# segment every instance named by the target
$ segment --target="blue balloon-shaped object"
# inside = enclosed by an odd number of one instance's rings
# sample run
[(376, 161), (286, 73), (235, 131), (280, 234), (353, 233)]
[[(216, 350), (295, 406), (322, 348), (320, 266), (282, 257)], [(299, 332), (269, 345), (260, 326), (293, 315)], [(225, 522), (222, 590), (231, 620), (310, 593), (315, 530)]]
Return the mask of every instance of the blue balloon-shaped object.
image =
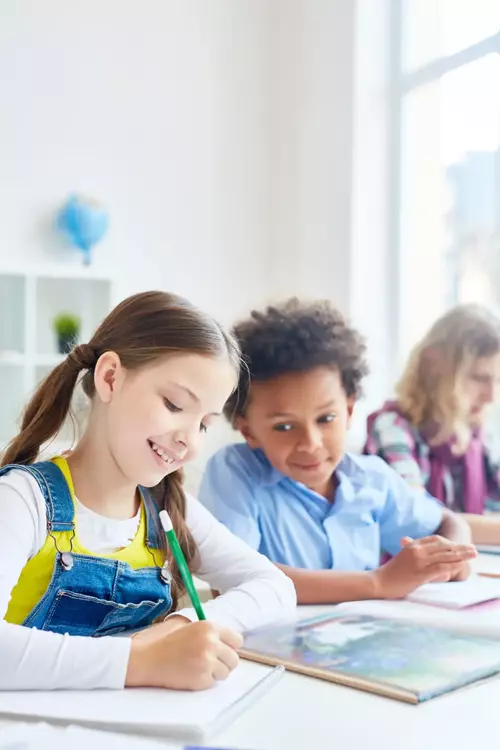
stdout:
[(91, 260), (91, 248), (102, 239), (108, 229), (109, 221), (109, 216), (102, 206), (93, 200), (73, 195), (68, 200), (57, 215), (57, 227), (66, 234), (71, 244), (82, 252), (85, 265), (89, 265)]

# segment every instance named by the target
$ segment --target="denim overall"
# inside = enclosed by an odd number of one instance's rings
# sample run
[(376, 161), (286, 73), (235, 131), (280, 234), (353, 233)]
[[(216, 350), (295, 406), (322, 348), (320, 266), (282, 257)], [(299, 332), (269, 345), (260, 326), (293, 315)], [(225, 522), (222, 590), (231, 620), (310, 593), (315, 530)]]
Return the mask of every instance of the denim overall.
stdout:
[[(0, 469), (0, 477), (12, 469), (27, 471), (37, 482), (46, 502), (47, 532), (54, 544), (55, 560), (49, 585), (42, 597), (20, 625), (58, 633), (82, 636), (105, 636), (150, 625), (156, 618), (166, 615), (172, 604), (170, 578), (166, 565), (161, 568), (156, 561), (162, 538), (157, 509), (150, 494), (141, 488), (146, 527), (145, 542), (151, 561), (149, 565), (134, 569), (126, 562), (115, 559), (78, 553), (72, 550), (75, 537), (75, 507), (68, 484), (60, 468), (51, 461), (26, 466), (8, 465)], [(68, 532), (62, 539), (56, 532)]]

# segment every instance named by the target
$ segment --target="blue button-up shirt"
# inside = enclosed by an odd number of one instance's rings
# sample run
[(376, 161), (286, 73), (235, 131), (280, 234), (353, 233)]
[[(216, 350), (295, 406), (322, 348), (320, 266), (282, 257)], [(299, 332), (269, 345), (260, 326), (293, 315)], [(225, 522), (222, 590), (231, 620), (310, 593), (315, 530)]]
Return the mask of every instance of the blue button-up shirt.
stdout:
[(442, 520), (442, 506), (423, 490), (413, 489), (379, 457), (345, 455), (336, 471), (338, 485), (333, 503), (273, 468), (261, 451), (253, 451), (245, 444), (233, 444), (222, 449), (210, 459), (203, 478), (199, 498), (212, 513), (234, 533), (274, 562), (300, 568), (354, 571), (370, 570), (379, 566), (381, 551), (398, 554), (402, 536), (418, 538), (437, 532)]

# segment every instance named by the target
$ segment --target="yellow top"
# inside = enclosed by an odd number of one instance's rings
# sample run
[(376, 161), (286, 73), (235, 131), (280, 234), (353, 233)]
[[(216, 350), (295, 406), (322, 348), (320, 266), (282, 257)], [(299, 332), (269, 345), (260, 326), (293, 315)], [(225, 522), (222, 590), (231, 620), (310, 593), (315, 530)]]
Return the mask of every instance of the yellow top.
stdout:
[[(79, 541), (76, 519), (76, 507), (74, 516), (75, 526), (74, 536), (71, 544), (72, 530), (48, 533), (44, 544), (37, 554), (26, 563), (12, 592), (5, 620), (14, 624), (22, 624), (26, 618), (43, 597), (51, 581), (57, 554), (56, 543), (61, 552), (72, 550), (76, 554), (118, 560), (127, 563), (134, 569), (146, 567), (162, 566), (164, 558), (160, 550), (148, 549), (146, 542), (146, 516), (143, 502), (142, 501), (139, 527), (133, 540), (128, 546), (110, 554), (96, 554), (86, 549)], [(75, 505), (75, 494), (72, 478), (66, 459), (62, 457), (51, 459), (62, 471)]]

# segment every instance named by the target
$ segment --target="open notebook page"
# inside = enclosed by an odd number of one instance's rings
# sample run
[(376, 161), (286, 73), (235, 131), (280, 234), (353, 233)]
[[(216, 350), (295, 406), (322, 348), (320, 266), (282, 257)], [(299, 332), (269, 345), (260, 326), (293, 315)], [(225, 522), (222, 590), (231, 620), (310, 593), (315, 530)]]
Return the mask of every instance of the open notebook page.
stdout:
[(170, 737), (205, 739), (219, 731), (271, 688), (283, 674), (282, 668), (274, 669), (244, 662), (227, 680), (206, 691), (194, 692), (148, 689), (128, 689), (120, 691), (109, 690), (40, 692), (0, 692), (0, 714), (11, 717), (35, 717), (58, 722), (73, 723), (96, 728), (133, 732)]

